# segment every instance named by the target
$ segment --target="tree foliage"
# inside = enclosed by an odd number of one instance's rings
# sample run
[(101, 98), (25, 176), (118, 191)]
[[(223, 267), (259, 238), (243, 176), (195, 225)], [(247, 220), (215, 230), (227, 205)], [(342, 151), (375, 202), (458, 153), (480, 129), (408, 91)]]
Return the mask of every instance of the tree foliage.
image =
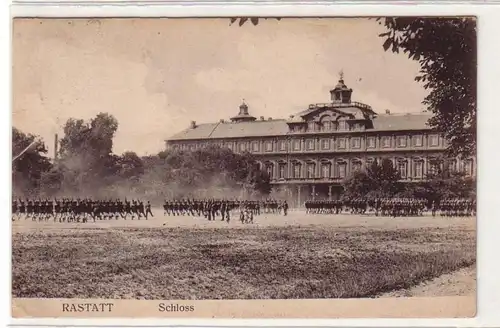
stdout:
[(112, 153), (113, 142), (113, 138), (118, 128), (118, 122), (113, 116), (106, 113), (99, 113), (98, 115), (87, 122), (81, 119), (76, 119), (72, 118), (67, 121), (64, 127), (64, 135), (60, 142), (58, 165), (59, 169), (64, 177), (62, 184), (63, 189), (76, 193), (80, 192), (85, 193), (100, 189), (104, 185), (112, 184), (120, 170), (120, 158)]
[(401, 50), (411, 59), (418, 61), (420, 65), (420, 74), (414, 79), (422, 83), (430, 92), (423, 102), (434, 115), (429, 121), (429, 125), (443, 133), (445, 138), (449, 141), (448, 151), (450, 155), (466, 157), (473, 156), (476, 151), (476, 144), (477, 58), (477, 43), (476, 20), (472, 18), (439, 18), (392, 17), (379, 19), (379, 23), (384, 25), (387, 31), (379, 35), (384, 39), (383, 48), (397, 53)]
[[(268, 195), (271, 189), (269, 176), (259, 168), (255, 159), (250, 153), (236, 154), (229, 149), (213, 146), (193, 151), (165, 150), (154, 156), (139, 157), (135, 152), (128, 151), (120, 155), (113, 154), (113, 139), (118, 127), (118, 122), (114, 117), (106, 113), (101, 113), (88, 121), (72, 118), (67, 121), (64, 127), (64, 134), (60, 141), (58, 157), (53, 163), (45, 156), (46, 150), (42, 142), (33, 143), (33, 148), (13, 163), (13, 172), (14, 184), (24, 196), (28, 190), (30, 195), (46, 196), (109, 197), (147, 197), (152, 200), (159, 200), (165, 197), (199, 196), (214, 197), (236, 197), (243, 191), (248, 196)], [(13, 153), (15, 156), (35, 140), (35, 136), (25, 134), (14, 128), (13, 133)]]
[(192, 151), (173, 150), (166, 152), (160, 153), (158, 157), (162, 157), (166, 167), (164, 180), (167, 185), (172, 186), (186, 194), (191, 195), (197, 191), (203, 191), (209, 195), (215, 193), (227, 196), (238, 196), (233, 192), (245, 192), (248, 194), (267, 195), (270, 191), (270, 179), (266, 172), (259, 169), (256, 161), (250, 153), (236, 154), (227, 148), (223, 148), (216, 146), (209, 146), (205, 148)]
[(397, 170), (393, 167), (392, 162), (388, 159), (383, 159), (381, 163), (375, 161), (369, 165), (366, 169), (353, 172), (343, 183), (346, 197), (391, 197), (400, 191), (402, 187), (400, 180), (401, 178)]
[[(34, 135), (24, 133), (13, 126), (12, 133), (12, 154), (13, 158), (12, 167), (12, 173), (13, 193), (17, 196), (26, 196), (36, 194), (40, 191), (42, 179), (52, 168), (52, 164), (46, 156), (47, 152), (45, 144)], [(29, 148), (25, 150), (28, 146)]]
[(272, 18), (270, 17), (232, 17), (234, 18), (230, 18), (230, 25), (231, 25), (237, 22), (240, 27), (244, 25), (247, 22), (251, 22), (254, 26), (258, 25), (261, 19), (270, 19), (281, 20), (281, 18), (277, 17)]

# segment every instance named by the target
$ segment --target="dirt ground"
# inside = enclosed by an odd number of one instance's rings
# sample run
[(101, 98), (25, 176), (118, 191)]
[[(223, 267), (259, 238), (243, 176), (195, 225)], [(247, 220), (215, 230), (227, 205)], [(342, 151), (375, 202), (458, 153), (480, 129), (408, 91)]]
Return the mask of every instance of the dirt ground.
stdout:
[(166, 216), (160, 208), (153, 210), (154, 216), (148, 219), (134, 220), (127, 219), (105, 220), (94, 222), (90, 221), (86, 223), (59, 223), (52, 220), (41, 222), (23, 219), (12, 222), (12, 233), (19, 233), (31, 231), (49, 231), (53, 233), (59, 230), (76, 229), (144, 228), (165, 227), (193, 228), (200, 229), (206, 228), (210, 229), (229, 228), (248, 228), (294, 226), (323, 226), (345, 228), (351, 228), (385, 230), (431, 228), (449, 228), (471, 230), (476, 230), (476, 218), (445, 218), (428, 216), (416, 217), (401, 217), (397, 218), (385, 217), (376, 217), (372, 215), (363, 216), (346, 214), (336, 215), (328, 215), (320, 214), (316, 215), (308, 214), (300, 210), (288, 212), (288, 216), (269, 214), (263, 214), (255, 216), (253, 225), (243, 224), (238, 221), (237, 214), (233, 215), (229, 224), (218, 220), (214, 221), (209, 221), (201, 217), (179, 216)]
[(458, 270), (452, 273), (442, 275), (439, 277), (421, 283), (411, 288), (407, 289), (399, 290), (383, 294), (379, 297), (431, 297), (454, 296), (471, 296), (475, 295), (477, 286), (476, 273), (477, 275), (476, 266), (474, 265), (469, 267)]

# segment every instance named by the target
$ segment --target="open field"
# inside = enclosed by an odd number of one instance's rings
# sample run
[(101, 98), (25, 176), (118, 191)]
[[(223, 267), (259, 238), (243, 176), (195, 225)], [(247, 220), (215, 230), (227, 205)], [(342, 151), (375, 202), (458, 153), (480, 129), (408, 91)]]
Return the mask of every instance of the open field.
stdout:
[(344, 215), (307, 215), (302, 212), (291, 212), (289, 216), (263, 215), (257, 216), (255, 225), (243, 225), (235, 220), (228, 224), (220, 221), (210, 222), (200, 218), (184, 217), (163, 217), (161, 211), (155, 211), (155, 217), (147, 221), (113, 220), (85, 224), (21, 221), (13, 222), (13, 297), (178, 299), (320, 298), (378, 297), (395, 291), (409, 289), (431, 279), (474, 266), (476, 257), (476, 218), (385, 218)]

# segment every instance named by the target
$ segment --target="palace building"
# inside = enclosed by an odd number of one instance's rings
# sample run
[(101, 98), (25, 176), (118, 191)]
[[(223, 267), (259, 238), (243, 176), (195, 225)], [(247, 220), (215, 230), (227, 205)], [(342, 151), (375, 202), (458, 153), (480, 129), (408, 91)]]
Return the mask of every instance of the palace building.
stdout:
[(353, 90), (347, 87), (342, 77), (331, 92), (331, 103), (312, 104), (302, 111), (285, 119), (258, 119), (250, 114), (248, 106), (244, 103), (239, 107), (239, 113), (228, 121), (222, 120), (216, 123), (198, 124), (192, 122), (190, 127), (166, 140), (166, 148), (197, 149), (212, 144), (227, 147), (235, 152), (250, 152), (257, 157), (260, 165), (268, 172), (274, 189), (286, 193), (293, 205), (298, 206), (308, 199), (334, 199), (339, 197), (342, 192), (342, 182), (351, 172), (358, 170), (374, 161), (389, 158), (400, 173), (403, 180), (407, 182), (419, 181), (425, 178), (427, 173), (437, 169), (437, 165), (447, 165), (452, 170), (460, 170), (471, 176), (475, 176), (475, 164), (473, 159), (466, 160), (450, 159), (440, 164), (436, 159), (445, 152), (446, 142), (440, 134), (430, 129), (427, 122), (431, 115), (427, 112), (396, 114), (386, 111), (380, 115), (368, 105), (351, 100)]

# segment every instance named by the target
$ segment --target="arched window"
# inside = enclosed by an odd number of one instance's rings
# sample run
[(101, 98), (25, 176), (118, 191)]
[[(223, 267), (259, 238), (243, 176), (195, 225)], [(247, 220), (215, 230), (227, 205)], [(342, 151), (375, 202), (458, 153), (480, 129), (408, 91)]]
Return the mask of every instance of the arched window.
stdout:
[(286, 177), (286, 163), (282, 162), (281, 161), (278, 165), (278, 178), (281, 179), (285, 179)]
[(347, 173), (347, 164), (345, 161), (341, 161), (337, 163), (337, 177), (340, 178), (345, 178)]
[(331, 121), (327, 120), (328, 121), (324, 121), (323, 124), (323, 130), (326, 131), (330, 131), (332, 129), (332, 125)]
[(346, 128), (346, 122), (342, 120), (343, 121), (339, 121), (338, 124), (338, 130), (345, 130)]
[(407, 161), (405, 160), (399, 160), (397, 163), (397, 168), (400, 175), (402, 179), (406, 179), (407, 177)]
[(273, 177), (273, 170), (274, 166), (273, 163), (269, 162), (268, 162), (265, 164), (265, 168), (267, 173), (271, 180)]
[(307, 178), (310, 179), (315, 178), (315, 170), (316, 166), (314, 162), (311, 162), (307, 163)]
[(329, 178), (331, 173), (331, 163), (329, 162), (322, 162), (321, 165), (321, 177), (324, 178)]
[(301, 163), (299, 162), (295, 162), (291, 165), (293, 165), (293, 171), (292, 169), (293, 178), (297, 178), (295, 179), (301, 178)]
[(423, 178), (423, 160), (419, 159), (415, 159), (414, 162), (414, 172), (413, 177), (417, 179), (419, 179)]

